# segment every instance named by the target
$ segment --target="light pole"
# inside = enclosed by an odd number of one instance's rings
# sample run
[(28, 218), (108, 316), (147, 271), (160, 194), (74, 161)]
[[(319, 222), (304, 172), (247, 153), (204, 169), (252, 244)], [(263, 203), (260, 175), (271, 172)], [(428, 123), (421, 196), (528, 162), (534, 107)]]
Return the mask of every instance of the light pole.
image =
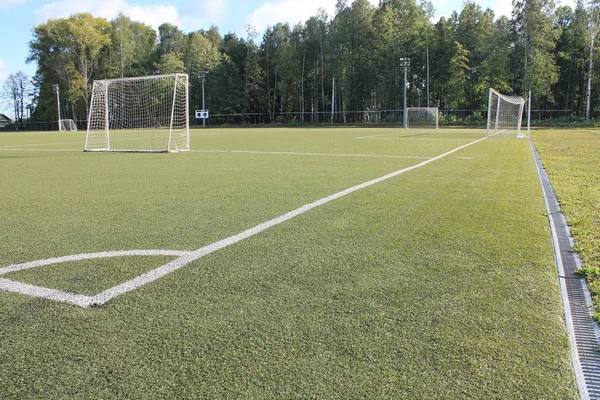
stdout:
[(54, 93), (56, 93), (57, 100), (58, 120), (58, 125), (59, 131), (62, 131), (61, 126), (61, 120), (60, 107), (59, 92), (59, 88), (58, 84), (54, 84), (52, 85)]
[[(202, 110), (204, 113), (206, 109), (205, 106), (205, 80), (207, 72), (208, 71), (202, 70), (199, 73), (199, 78), (201, 79), (202, 83)], [(203, 126), (205, 129), (206, 125), (206, 118), (202, 118), (203, 122)]]
[(404, 102), (403, 111), (403, 127), (406, 128), (408, 127), (407, 116), (407, 73), (410, 66), (410, 58), (406, 58), (404, 57), (399, 59), (400, 63), (400, 68), (402, 68), (404, 72), (404, 94), (403, 98)]

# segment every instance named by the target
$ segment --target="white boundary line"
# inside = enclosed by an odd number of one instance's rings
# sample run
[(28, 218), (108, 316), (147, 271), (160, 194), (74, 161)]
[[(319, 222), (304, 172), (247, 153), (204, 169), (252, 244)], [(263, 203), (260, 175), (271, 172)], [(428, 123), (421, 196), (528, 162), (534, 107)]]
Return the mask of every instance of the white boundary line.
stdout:
[(143, 250), (91, 253), (60, 257), (13, 265), (0, 269), (0, 275), (19, 270), (63, 262), (94, 258), (142, 255), (180, 255), (170, 262), (93, 296), (79, 295), (63, 291), (46, 288), (0, 278), (0, 289), (30, 296), (65, 302), (82, 307), (89, 307), (103, 305), (116, 296), (132, 291), (183, 267), (204, 256), (253, 236), (281, 223), (285, 222), (312, 209), (362, 189), (421, 167), (438, 160), (467, 147), (488, 138), (484, 137), (456, 148), (440, 155), (428, 159), (410, 167), (404, 168), (380, 177), (349, 188), (305, 205), (271, 220), (255, 226), (237, 234), (190, 252), (181, 252), (165, 250)]
[(351, 154), (329, 153), (321, 153), (299, 152), (274, 152), (260, 151), (238, 150), (190, 150), (190, 152), (213, 153), (232, 153), (255, 154), (287, 155), (296, 155), (319, 156), (327, 156), (350, 157), (363, 157), (386, 158), (395, 158), (418, 159), (429, 159), (432, 157), (424, 156), (414, 156), (392, 155), (368, 154)]
[(0, 150), (21, 149), (17, 146), (24, 147), (40, 146), (55, 145), (78, 144), (83, 143), (80, 141), (76, 141), (74, 142), (58, 142), (40, 143), (32, 144), (12, 145), (8, 145), (0, 146)]
[(41, 151), (39, 152), (46, 151), (61, 151), (76, 152), (74, 151), (82, 152), (82, 150), (78, 149), (63, 149), (57, 148), (37, 149), (33, 149), (13, 148), (0, 148), (0, 151)]
[(402, 140), (406, 141), (410, 140), (417, 141), (435, 141), (440, 142), (438, 141), (453, 140), (461, 140), (460, 138), (452, 137), (448, 137), (444, 138), (440, 137), (429, 137), (407, 136), (401, 136), (399, 137), (357, 137), (354, 139), (358, 139), (381, 140)]
[(400, 131), (402, 132), (396, 132), (383, 134), (366, 136), (359, 137), (355, 137), (355, 139), (361, 139), (378, 138), (388, 136), (398, 135), (402, 135), (411, 134), (415, 132), (404, 131)]
[(14, 264), (0, 269), (0, 275), (27, 269), (43, 266), (67, 262), (92, 259), (131, 256), (156, 256), (160, 255), (171, 256), (181, 256), (190, 253), (189, 251), (163, 250), (130, 250), (128, 251), (116, 251), (108, 252), (86, 253), (40, 260), (19, 264)]

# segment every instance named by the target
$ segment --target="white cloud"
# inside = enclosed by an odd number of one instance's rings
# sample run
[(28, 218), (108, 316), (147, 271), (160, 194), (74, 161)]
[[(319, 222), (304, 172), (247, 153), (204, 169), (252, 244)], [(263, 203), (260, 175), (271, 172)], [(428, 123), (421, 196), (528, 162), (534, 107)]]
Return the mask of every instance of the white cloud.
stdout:
[(0, 9), (4, 11), (7, 11), (17, 6), (25, 4), (27, 0), (0, 0)]
[(201, 4), (200, 9), (202, 13), (204, 20), (210, 23), (215, 23), (221, 20), (225, 13), (226, 12), (227, 0), (213, 0), (209, 1), (205, 1)]
[(188, 0), (184, 3), (185, 13), (181, 19), (182, 24), (177, 26), (184, 31), (195, 31), (202, 27), (208, 28), (208, 26), (213, 25), (217, 26), (222, 22), (223, 17), (227, 15), (227, 6), (228, 0), (205, 0), (199, 4), (197, 0)]
[[(264, 32), (268, 26), (272, 26), (279, 22), (287, 22), (292, 26), (300, 22), (304, 22), (317, 13), (319, 8), (323, 8), (329, 16), (334, 16), (336, 0), (275, 0), (265, 2), (262, 6), (253, 11), (251, 15), (249, 16), (245, 25), (249, 24), (256, 28), (257, 32)], [(379, 0), (369, 0), (373, 5), (377, 5)]]
[(158, 4), (142, 5), (131, 4), (124, 0), (94, 0), (90, 1), (68, 0), (64, 0), (47, 4), (42, 7), (34, 11), (36, 21), (41, 24), (51, 18), (64, 18), (76, 13), (80, 13), (85, 12), (90, 13), (96, 17), (103, 17), (109, 19), (116, 17), (119, 12), (129, 16), (132, 20), (143, 22), (155, 28), (164, 22), (168, 22), (176, 25), (180, 25), (180, 17), (176, 8), (171, 5)]

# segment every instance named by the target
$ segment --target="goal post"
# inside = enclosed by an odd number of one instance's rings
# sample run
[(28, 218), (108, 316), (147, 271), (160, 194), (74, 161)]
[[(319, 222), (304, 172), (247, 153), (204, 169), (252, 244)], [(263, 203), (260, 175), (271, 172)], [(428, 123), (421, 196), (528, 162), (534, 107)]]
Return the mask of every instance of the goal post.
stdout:
[[(519, 96), (510, 96), (502, 94), (491, 88), (489, 90), (487, 127), (486, 131), (487, 137), (513, 137), (522, 138), (529, 135), (530, 126), (530, 92), (526, 98)], [(523, 133), (523, 120), (525, 109), (527, 109), (526, 129)]]
[(123, 78), (94, 81), (86, 136), (85, 151), (148, 152), (173, 152), (189, 150), (188, 88), (188, 74), (169, 74), (128, 78)]
[(407, 128), (428, 128), (439, 129), (439, 111), (437, 107), (409, 107), (406, 109), (407, 115)]
[(62, 131), (76, 131), (78, 130), (76, 125), (73, 119), (60, 119), (59, 122), (59, 130)]

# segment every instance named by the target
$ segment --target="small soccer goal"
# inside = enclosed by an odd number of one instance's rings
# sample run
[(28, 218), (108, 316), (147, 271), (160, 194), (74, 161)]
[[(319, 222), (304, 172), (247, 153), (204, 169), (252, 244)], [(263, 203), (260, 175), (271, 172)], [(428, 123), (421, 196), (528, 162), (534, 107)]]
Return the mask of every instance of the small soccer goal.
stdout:
[(73, 119), (61, 119), (59, 122), (59, 130), (62, 131), (76, 131), (78, 130), (76, 125)]
[[(529, 135), (529, 123), (530, 95), (526, 98), (518, 96), (508, 96), (500, 93), (491, 88), (489, 90), (487, 132), (487, 137), (513, 137), (522, 138)], [(526, 103), (527, 105), (527, 115), (525, 131), (524, 133), (522, 125)]]
[(439, 111), (437, 107), (410, 107), (406, 109), (407, 115), (407, 128), (422, 128), (439, 129)]
[(143, 152), (173, 152), (189, 150), (188, 90), (188, 74), (169, 74), (142, 77), (99, 80), (94, 82), (84, 151)]

